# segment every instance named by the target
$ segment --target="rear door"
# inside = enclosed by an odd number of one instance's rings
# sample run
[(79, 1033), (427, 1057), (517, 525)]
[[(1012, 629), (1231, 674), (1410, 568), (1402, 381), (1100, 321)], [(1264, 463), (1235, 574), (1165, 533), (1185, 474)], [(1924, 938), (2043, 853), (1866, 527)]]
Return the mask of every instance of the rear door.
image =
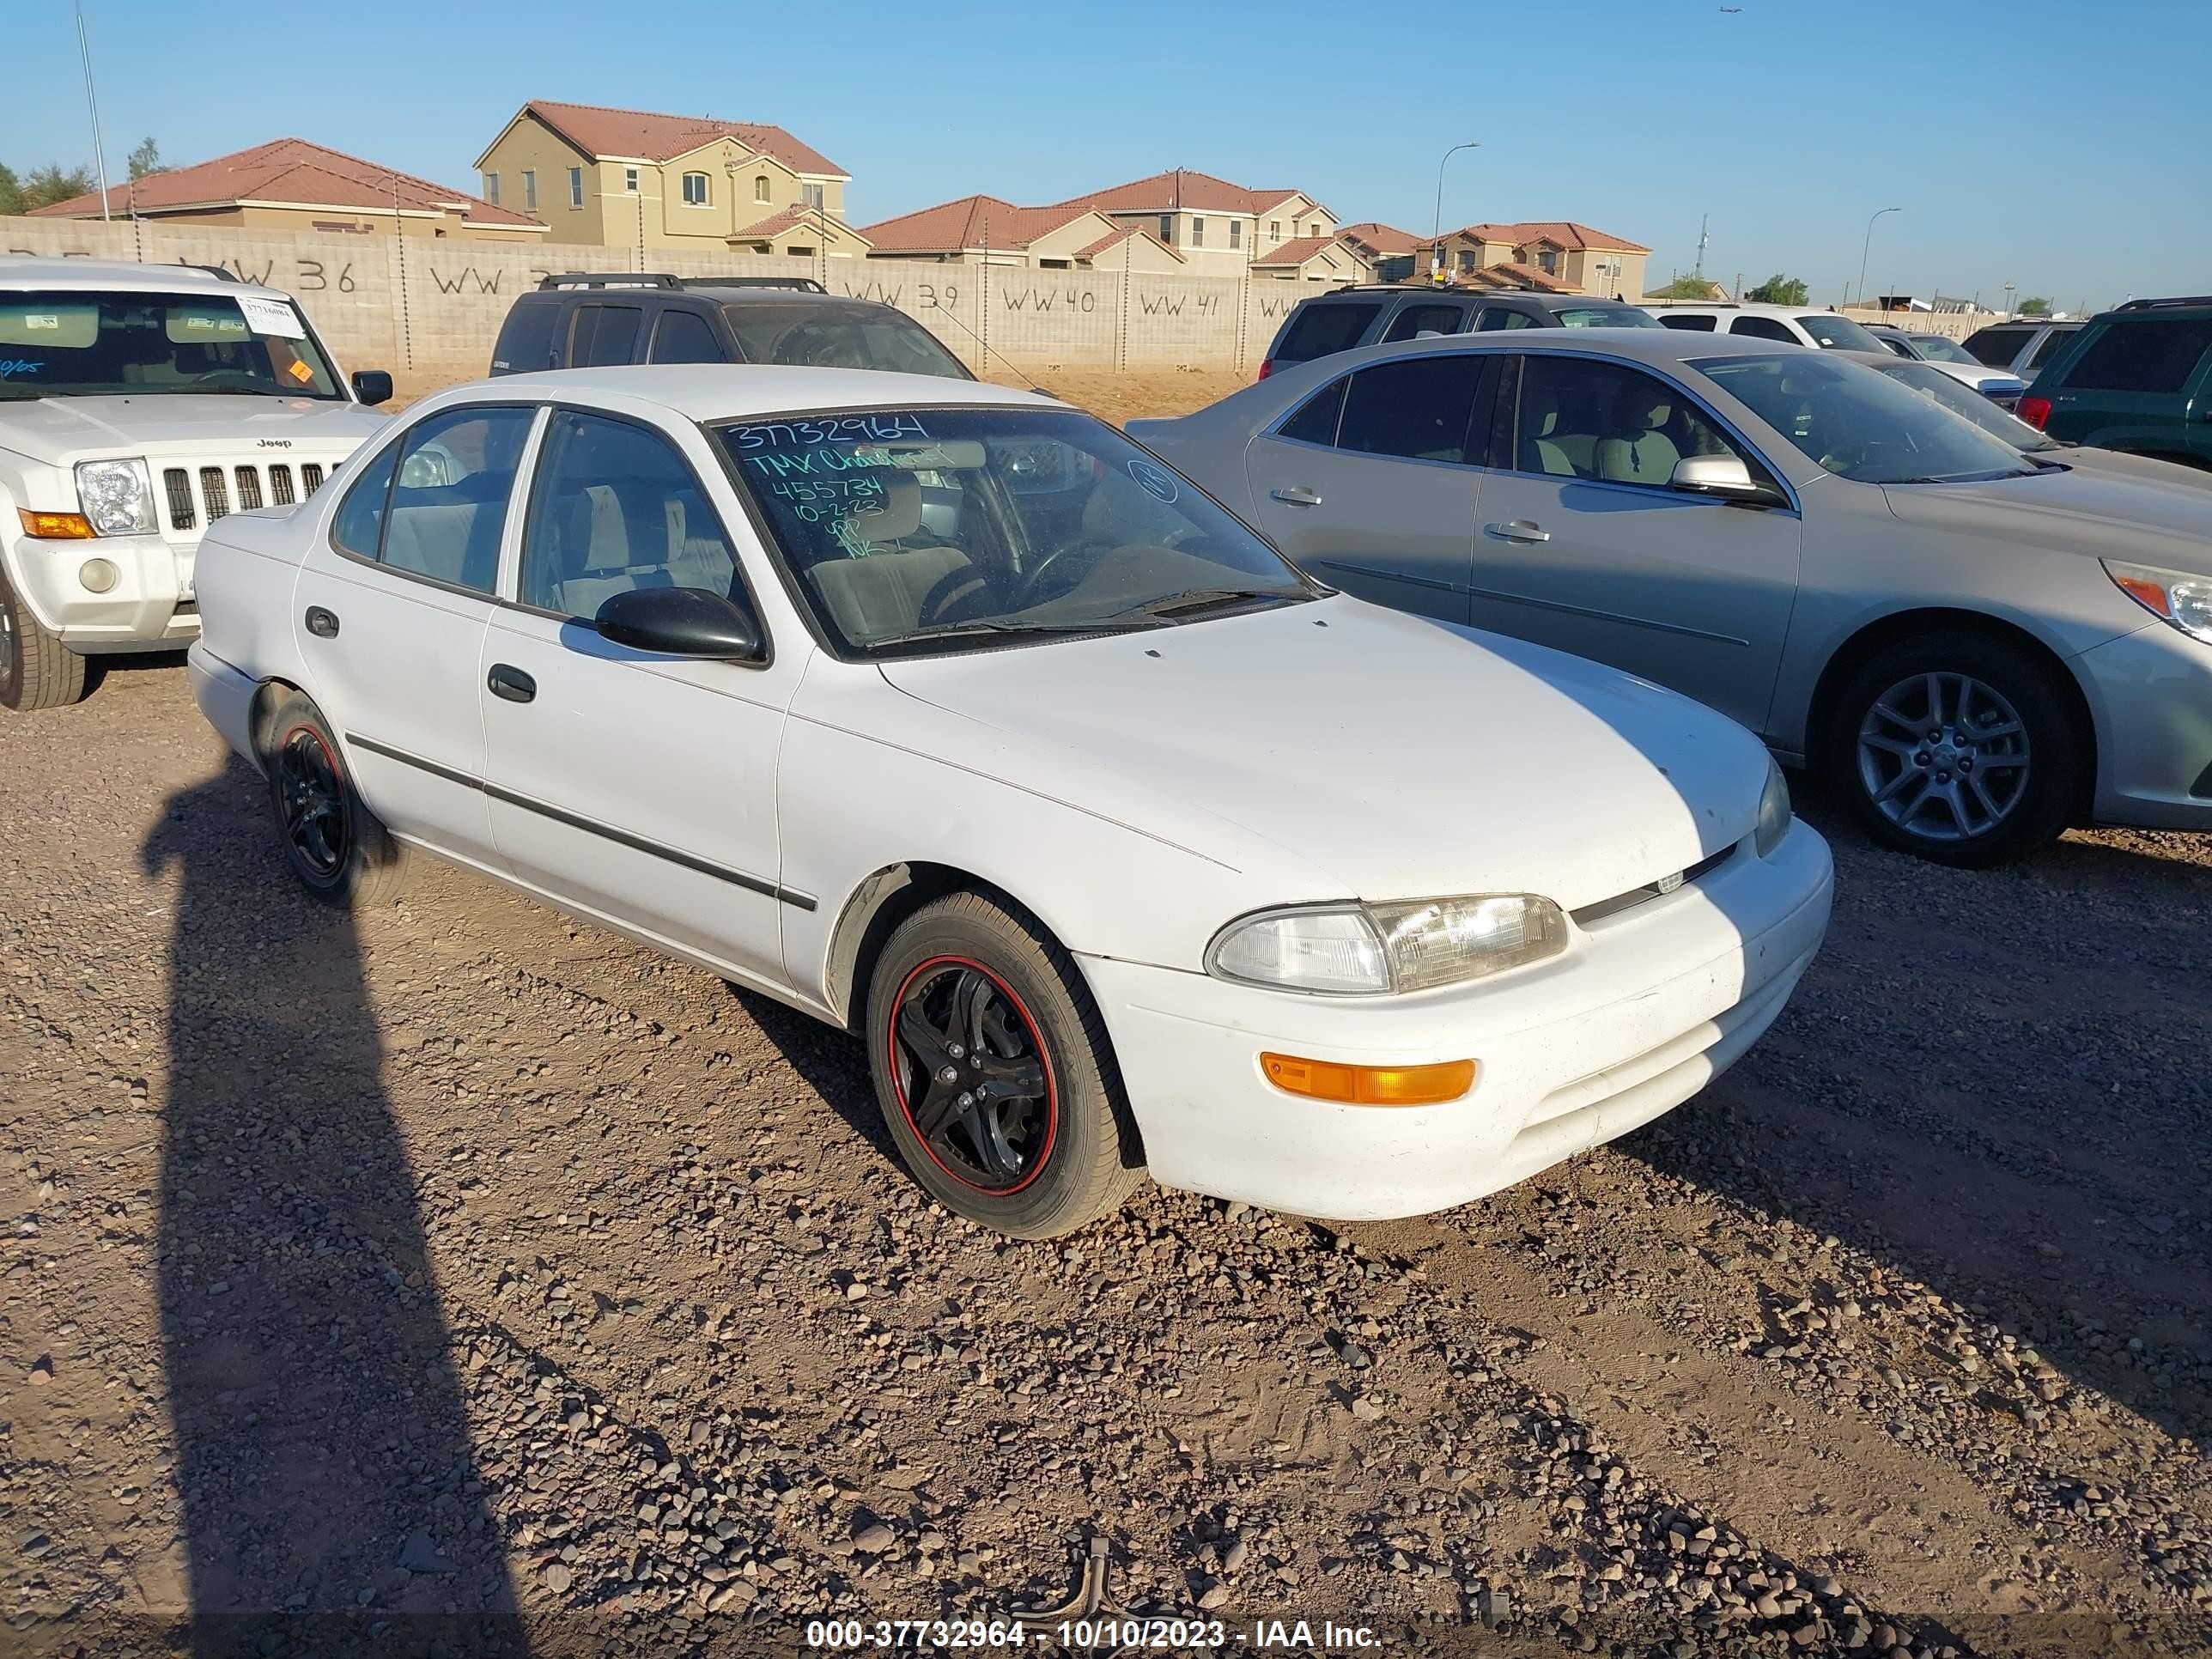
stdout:
[(1262, 526), (1287, 556), (1332, 584), (1381, 604), (1454, 622), (1466, 621), (1468, 575), (1480, 475), (1469, 453), (1488, 354), (1461, 351), (1377, 362), (1338, 379), (1252, 442), (1247, 455), (1252, 493)]
[(1757, 477), (1773, 477), (1759, 457), (1683, 390), (1630, 364), (1548, 351), (1509, 359), (1496, 402), (1471, 573), (1473, 623), (1607, 663), (1680, 690), (1763, 732), (1799, 574), (1801, 520), (1792, 510), (1753, 510), (1670, 489), (1674, 465), (1689, 454), (1735, 454)]
[(2075, 349), (2055, 364), (2037, 392), (2052, 402), (2045, 432), (2062, 441), (2091, 443), (2107, 447), (2177, 454), (2205, 453), (2203, 410), (2197, 400), (2212, 365), (2212, 319), (2122, 318), (2092, 326)]
[(594, 301), (576, 306), (562, 367), (627, 366), (636, 362), (642, 344), (644, 311), (637, 304), (611, 304)]

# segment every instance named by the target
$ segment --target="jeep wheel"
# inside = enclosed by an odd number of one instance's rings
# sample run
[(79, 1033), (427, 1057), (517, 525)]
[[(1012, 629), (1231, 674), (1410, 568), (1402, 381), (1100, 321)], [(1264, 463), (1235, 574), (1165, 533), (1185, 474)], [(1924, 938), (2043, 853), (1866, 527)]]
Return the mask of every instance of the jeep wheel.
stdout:
[(0, 572), (0, 705), (12, 710), (25, 711), (66, 706), (81, 701), (86, 694), (86, 659), (40, 625), (9, 585), (3, 570)]

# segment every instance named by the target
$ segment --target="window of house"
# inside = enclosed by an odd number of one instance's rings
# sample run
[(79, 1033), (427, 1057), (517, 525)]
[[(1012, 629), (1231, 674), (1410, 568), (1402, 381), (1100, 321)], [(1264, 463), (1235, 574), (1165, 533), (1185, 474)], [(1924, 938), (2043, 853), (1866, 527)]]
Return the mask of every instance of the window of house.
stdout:
[(1279, 242), (1282, 240), (1281, 222), (1278, 220), (1269, 222), (1269, 235), (1271, 242)]
[(1322, 233), (1320, 223), (1316, 222), (1309, 225), (1307, 233), (1310, 237), (1318, 237)]
[(1191, 221), (1191, 231), (1190, 246), (1196, 247), (1204, 246), (1205, 237), (1205, 221), (1202, 217), (1194, 216)]
[(655, 363), (714, 363), (724, 361), (724, 355), (710, 324), (699, 313), (686, 310), (665, 309), (658, 319), (648, 360)]
[(737, 566), (720, 520), (683, 459), (660, 434), (629, 422), (564, 410), (551, 418), (535, 477), (521, 558), (520, 596), (525, 603), (565, 617), (593, 617), (609, 597), (641, 588), (694, 587), (728, 596), (735, 580)]
[(686, 172), (681, 178), (682, 199), (687, 205), (707, 205), (709, 200), (708, 175), (702, 172)]
[(803, 203), (808, 207), (819, 210), (824, 208), (826, 200), (824, 185), (819, 183), (810, 183), (803, 182), (801, 185), (801, 196)]
[(625, 167), (625, 193), (635, 196), (640, 192), (640, 174), (638, 167)]
[(811, 258), (816, 252), (815, 248), (808, 246), (791, 245), (785, 249), (788, 257)]
[(756, 203), (765, 204), (770, 201), (770, 182), (768, 175), (763, 173), (756, 175), (754, 181), (754, 199)]
[(1695, 455), (1731, 455), (1743, 460), (1756, 478), (1767, 476), (1754, 458), (1738, 449), (1680, 391), (1646, 374), (1623, 365), (1547, 353), (1523, 356), (1515, 469), (1525, 472), (1666, 489), (1680, 459)]
[(1161, 216), (1158, 223), (1158, 239), (1164, 244), (1171, 244), (1173, 240), (1174, 219), (1172, 216)]
[(524, 169), (521, 174), (524, 190), (524, 204), (526, 209), (534, 210), (538, 205), (537, 185), (535, 169)]
[(1555, 274), (1558, 267), (1558, 255), (1555, 250), (1545, 249), (1538, 254), (1538, 267), (1547, 274)]
[(1459, 251), (1456, 257), (1458, 270), (1463, 274), (1472, 273), (1476, 268), (1477, 255), (1474, 250), (1464, 249)]
[(500, 175), (495, 172), (487, 172), (483, 176), (483, 180), (484, 199), (494, 205), (499, 204)]
[(569, 202), (571, 209), (580, 209), (584, 204), (584, 191), (582, 169), (579, 167), (573, 167), (568, 169)]
[(1470, 418), (1483, 358), (1469, 352), (1382, 362), (1352, 375), (1335, 445), (1340, 450), (1383, 456), (1459, 464), (1466, 462)]
[(1228, 231), (1229, 240), (1229, 246), (1233, 249), (1242, 247), (1241, 221), (1232, 219), (1229, 222)]

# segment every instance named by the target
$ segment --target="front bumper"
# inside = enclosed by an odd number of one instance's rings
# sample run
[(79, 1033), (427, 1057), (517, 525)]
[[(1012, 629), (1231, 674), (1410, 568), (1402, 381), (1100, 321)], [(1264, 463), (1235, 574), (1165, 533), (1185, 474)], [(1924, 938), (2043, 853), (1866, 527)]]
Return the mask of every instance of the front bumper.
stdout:
[(2212, 647), (2162, 623), (2155, 623), (2093, 648), (2074, 659), (2095, 726), (2099, 761), (2093, 816), (2100, 823), (2172, 829), (2212, 830)]
[[(1741, 848), (1699, 882), (1578, 929), (1566, 955), (1492, 981), (1401, 997), (1332, 1000), (1234, 985), (1204, 975), (1087, 957), (1082, 963), (1110, 1033), (1152, 1176), (1162, 1183), (1298, 1213), (1355, 1220), (1426, 1213), (1479, 1198), (1633, 1128), (1687, 1099), (1731, 1063), (1772, 1023), (1820, 945), (1829, 918), (1833, 870), (1826, 842), (1801, 821), (1769, 860)], [(1257, 1057), (1266, 1048), (1355, 1066), (1408, 1065), (1474, 1058), (1481, 1068), (1474, 1091), (1456, 1102), (1422, 1108), (1348, 1107), (1289, 1096), (1263, 1079)]]
[[(8, 563), (15, 587), (40, 625), (78, 652), (158, 650), (185, 647), (198, 635), (200, 623), (191, 586), (194, 550), (174, 548), (156, 533), (52, 540), (18, 536), (9, 541)], [(85, 562), (102, 559), (116, 568), (117, 581), (107, 592), (96, 593), (85, 586), (79, 574)]]

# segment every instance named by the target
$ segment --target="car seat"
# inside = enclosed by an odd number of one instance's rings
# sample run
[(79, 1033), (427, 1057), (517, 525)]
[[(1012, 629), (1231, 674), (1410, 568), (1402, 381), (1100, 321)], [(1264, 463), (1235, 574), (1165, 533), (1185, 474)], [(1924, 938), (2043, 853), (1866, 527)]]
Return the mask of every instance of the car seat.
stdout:
[(1630, 410), (1625, 422), (1626, 432), (1599, 440), (1595, 450), (1596, 477), (1606, 481), (1662, 485), (1668, 483), (1681, 455), (1677, 446), (1663, 429), (1673, 417), (1672, 400), (1664, 398), (1645, 409)]
[[(893, 472), (885, 477), (884, 510), (850, 520), (853, 527), (842, 540), (829, 520), (806, 527), (817, 538), (816, 556), (806, 574), (836, 623), (848, 639), (861, 641), (911, 630), (921, 623), (923, 604), (942, 580), (973, 563), (957, 546), (939, 545), (907, 549), (896, 545), (921, 530), (923, 500), (921, 484), (909, 474)], [(849, 548), (854, 539), (869, 550), (856, 556)]]

